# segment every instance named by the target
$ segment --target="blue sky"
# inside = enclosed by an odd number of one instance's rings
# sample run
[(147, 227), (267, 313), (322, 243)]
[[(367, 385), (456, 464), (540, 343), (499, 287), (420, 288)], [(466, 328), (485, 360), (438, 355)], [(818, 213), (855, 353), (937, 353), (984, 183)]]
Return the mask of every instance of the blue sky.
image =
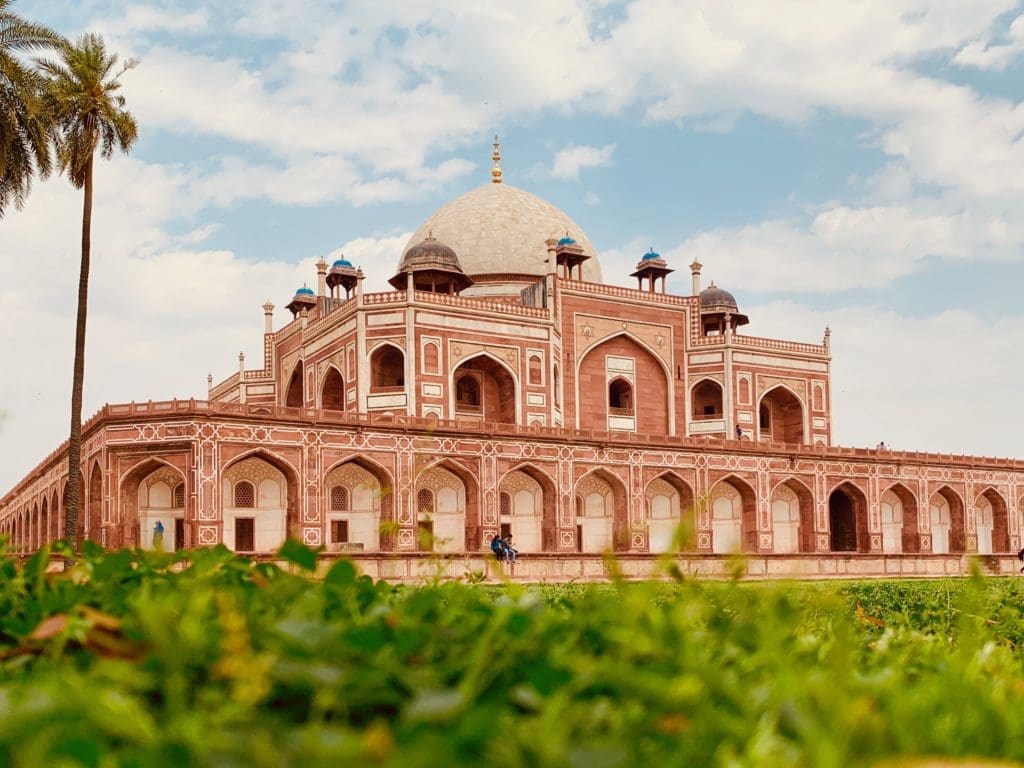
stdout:
[[(675, 290), (688, 290), (687, 264), (697, 256), (709, 278), (735, 292), (755, 334), (818, 341), (826, 324), (833, 328), (835, 439), (839, 443), (1020, 456), (1023, 317), (1019, 297), (1024, 265), (1024, 3), (1004, 0), (708, 4), (678, 0), (348, 3), (313, 0), (204, 3), (88, 0), (73, 5), (17, 0), (15, 10), (74, 36), (87, 29), (103, 32), (112, 49), (142, 62), (124, 77), (124, 92), (142, 127), (136, 151), (99, 169), (86, 412), (106, 402), (204, 395), (207, 370), (218, 380), (234, 369), (239, 349), (258, 358), (263, 300), (283, 306), (299, 283), (312, 281), (315, 258), (345, 252), (383, 289), (408, 236), (437, 206), (488, 180), (492, 134), (501, 134), (505, 180), (553, 202), (581, 224), (599, 252), (607, 281), (621, 283), (650, 244), (678, 266)], [(22, 376), (0, 378), (0, 444), (11, 459), (0, 468), (0, 488), (7, 488), (65, 437), (79, 200), (63, 179), (39, 184), (27, 207), (0, 222), (0, 313), (12, 319), (0, 332), (5, 359), (18, 360)]]

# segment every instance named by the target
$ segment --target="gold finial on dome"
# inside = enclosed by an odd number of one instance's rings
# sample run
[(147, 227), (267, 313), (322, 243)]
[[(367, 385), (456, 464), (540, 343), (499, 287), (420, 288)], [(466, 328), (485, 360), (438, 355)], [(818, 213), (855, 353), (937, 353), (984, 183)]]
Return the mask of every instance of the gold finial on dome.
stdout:
[(502, 172), (500, 166), (500, 147), (498, 135), (495, 133), (492, 157), (494, 164), (491, 174), (492, 176), (492, 183), (497, 184), (502, 183)]

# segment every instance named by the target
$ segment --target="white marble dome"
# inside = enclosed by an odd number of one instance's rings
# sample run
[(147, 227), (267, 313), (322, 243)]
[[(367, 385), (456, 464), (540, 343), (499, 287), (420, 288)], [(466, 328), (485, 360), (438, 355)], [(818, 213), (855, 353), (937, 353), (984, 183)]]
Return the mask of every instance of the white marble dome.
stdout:
[(425, 239), (430, 234), (456, 251), (464, 273), (474, 279), (486, 275), (513, 274), (541, 276), (548, 273), (547, 238), (561, 239), (568, 233), (590, 257), (583, 265), (584, 280), (592, 282), (602, 282), (601, 268), (592, 245), (583, 231), (568, 215), (554, 206), (530, 193), (504, 183), (491, 183), (470, 191), (438, 209), (413, 233), (403, 252)]

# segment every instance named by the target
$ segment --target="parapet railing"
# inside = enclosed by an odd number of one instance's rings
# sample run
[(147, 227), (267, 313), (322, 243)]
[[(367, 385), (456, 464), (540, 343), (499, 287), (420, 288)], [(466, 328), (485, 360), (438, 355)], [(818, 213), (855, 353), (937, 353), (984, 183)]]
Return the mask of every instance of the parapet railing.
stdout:
[[(830, 355), (829, 348), (823, 345), (733, 334), (730, 341), (730, 346), (734, 348), (752, 348), (776, 350), (822, 356)], [(727, 336), (721, 335), (713, 336), (698, 336), (690, 340), (693, 348), (725, 347)]]
[[(153, 420), (171, 417), (248, 418), (320, 426), (451, 435), (456, 436), (474, 435), (497, 438), (529, 438), (533, 440), (555, 440), (624, 448), (644, 446), (669, 449), (687, 449), (705, 452), (780, 456), (792, 459), (826, 460), (868, 459), (896, 464), (918, 464), (939, 463), (970, 468), (992, 468), (1007, 471), (1024, 471), (1024, 459), (853, 447), (794, 444), (707, 436), (680, 436), (544, 426), (534, 426), (488, 422), (475, 419), (453, 420), (396, 415), (390, 412), (364, 413), (288, 407), (255, 403), (226, 403), (191, 399), (183, 400), (137, 402), (105, 405), (83, 424), (83, 436), (106, 423), (134, 420)], [(27, 474), (26, 478), (0, 499), (0, 505), (30, 482), (35, 475), (67, 450), (66, 440)]]
[(463, 308), (541, 319), (548, 319), (548, 310), (543, 308), (529, 307), (521, 304), (493, 301), (445, 294), (417, 291), (414, 294), (414, 301), (442, 305), (457, 308)]
[(695, 297), (648, 291), (606, 284), (563, 279), (558, 283), (562, 292), (574, 292), (616, 297), (636, 300), (640, 299), (679, 306), (695, 303)]

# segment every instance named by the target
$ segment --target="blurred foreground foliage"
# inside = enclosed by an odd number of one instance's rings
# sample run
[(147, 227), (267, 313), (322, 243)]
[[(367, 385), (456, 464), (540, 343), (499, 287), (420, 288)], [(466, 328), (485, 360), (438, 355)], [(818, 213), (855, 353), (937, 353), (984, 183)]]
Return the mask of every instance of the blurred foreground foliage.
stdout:
[(314, 580), (309, 550), (290, 543), (281, 554), (288, 568), (237, 558), (223, 548), (172, 554), (87, 549), (69, 573), (48, 574), (46, 550), (22, 564), (0, 553), (0, 766), (25, 766), (399, 766), (740, 766), (967, 765), (979, 758), (1024, 760), (1023, 586), (1015, 579), (817, 583), (668, 582), (523, 587), (438, 582), (402, 588), (364, 578), (344, 559)]

